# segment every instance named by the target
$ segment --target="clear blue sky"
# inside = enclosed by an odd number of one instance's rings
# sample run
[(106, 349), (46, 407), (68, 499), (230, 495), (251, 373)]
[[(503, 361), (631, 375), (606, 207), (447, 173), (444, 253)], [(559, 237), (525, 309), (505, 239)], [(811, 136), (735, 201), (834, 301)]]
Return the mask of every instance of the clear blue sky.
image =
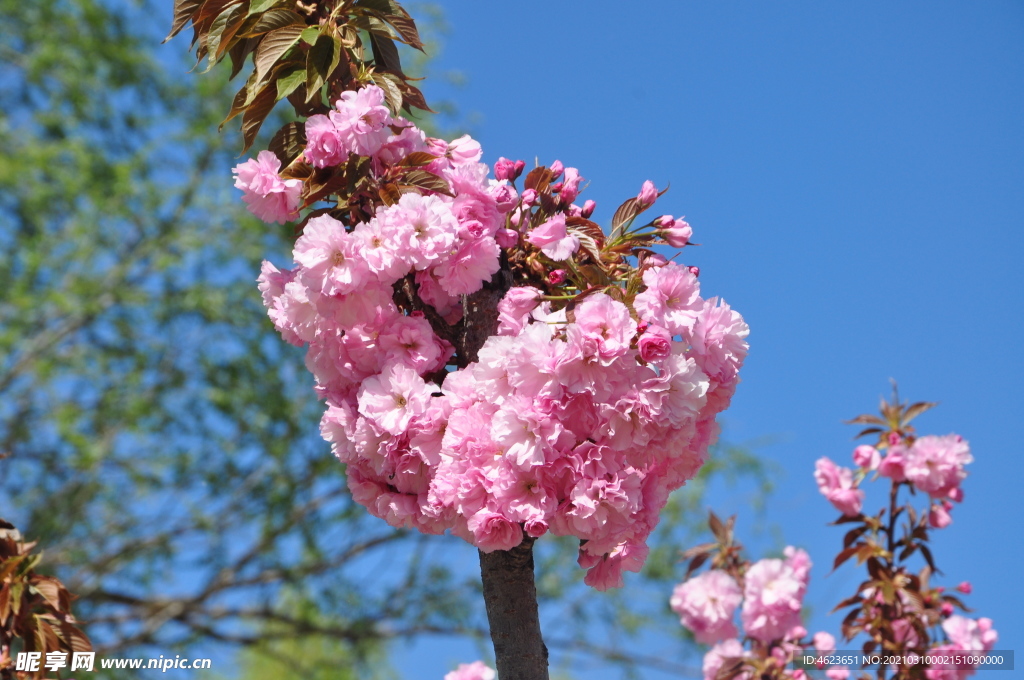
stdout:
[[(874, 408), (892, 376), (908, 399), (939, 400), (942, 406), (918, 420), (921, 433), (960, 433), (970, 441), (975, 457), (953, 525), (935, 536), (936, 557), (949, 586), (967, 578), (976, 585), (969, 604), (996, 623), (1003, 649), (1019, 649), (1024, 638), (1020, 571), (1022, 498), (1022, 357), (1024, 175), (1024, 4), (1018, 2), (684, 2), (668, 0), (629, 3), (442, 0), (451, 28), (439, 66), (464, 71), (469, 83), (456, 92), (437, 82), (425, 84), (428, 96), (456, 98), (462, 111), (481, 114), (476, 130), (489, 163), (502, 156), (577, 166), (592, 184), (584, 196), (598, 201), (597, 217), (606, 224), (615, 206), (648, 179), (673, 188), (661, 201), (662, 211), (687, 216), (701, 245), (686, 260), (701, 267), (704, 293), (723, 295), (751, 324), (751, 354), (733, 407), (724, 417), (733, 442), (778, 434), (779, 443), (759, 449), (783, 470), (767, 519), (780, 525), (788, 542), (806, 547), (816, 559), (808, 602), (815, 609), (814, 626), (837, 632), (840, 617), (823, 614), (856, 584), (853, 570), (826, 576), (842, 532), (825, 526), (836, 514), (818, 494), (811, 476), (815, 459), (825, 454), (848, 465), (854, 430), (840, 421)], [(397, 657), (398, 670), (409, 680), (438, 680), (451, 666), (453, 648), (422, 645)], [(713, 500), (726, 513), (750, 511), (725, 496)]]

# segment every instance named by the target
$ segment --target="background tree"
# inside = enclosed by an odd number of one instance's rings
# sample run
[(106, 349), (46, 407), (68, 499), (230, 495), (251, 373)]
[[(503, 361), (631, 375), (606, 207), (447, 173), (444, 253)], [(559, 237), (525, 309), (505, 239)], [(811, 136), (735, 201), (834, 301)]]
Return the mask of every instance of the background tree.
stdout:
[[(0, 514), (14, 518), (27, 536), (48, 546), (43, 568), (59, 575), (81, 598), (76, 609), (100, 653), (133, 653), (210, 644), (258, 647), (269, 641), (328, 636), (355, 659), (373, 657), (386, 640), (428, 632), (479, 637), (486, 632), (474, 569), (463, 572), (438, 557), (443, 550), (472, 550), (457, 541), (432, 549), (417, 537), (383, 526), (349, 501), (341, 468), (317, 434), (318, 413), (300, 353), (282, 345), (264, 315), (253, 282), (261, 257), (288, 249), (288, 230), (271, 231), (241, 210), (228, 185), (240, 138), (215, 129), (229, 103), (223, 77), (187, 78), (181, 45), (154, 50), (170, 19), (165, 3), (48, 0), (32, 3), (0, 0), (0, 373), (0, 450), (12, 453), (0, 476)], [(542, 616), (573, 622), (549, 641), (553, 651), (671, 667), (672, 661), (632, 657), (619, 637), (641, 631), (650, 616), (669, 617), (661, 597), (637, 609), (629, 593), (583, 602), (577, 573), (555, 567), (574, 558), (575, 545), (553, 542), (540, 553)], [(700, 505), (700, 484), (674, 500), (645, 575), (666, 584), (690, 506)], [(719, 458), (760, 470), (744, 452), (733, 449)], [(293, 653), (309, 656), (298, 641)]]

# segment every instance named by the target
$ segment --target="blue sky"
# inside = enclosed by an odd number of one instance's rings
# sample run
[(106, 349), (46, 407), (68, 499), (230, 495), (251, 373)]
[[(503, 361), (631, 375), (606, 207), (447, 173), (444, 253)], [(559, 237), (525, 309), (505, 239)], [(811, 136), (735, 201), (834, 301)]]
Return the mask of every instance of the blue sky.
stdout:
[[(489, 163), (501, 156), (576, 166), (591, 183), (584, 196), (598, 201), (597, 219), (607, 224), (615, 207), (648, 179), (673, 188), (659, 203), (660, 211), (686, 216), (702, 246), (687, 252), (686, 261), (700, 266), (704, 295), (722, 295), (751, 324), (751, 353), (733, 406), (723, 419), (732, 442), (774, 435), (777, 443), (758, 449), (782, 469), (767, 519), (779, 525), (787, 542), (807, 548), (816, 560), (809, 597), (814, 627), (837, 632), (840, 617), (823, 614), (858, 582), (853, 569), (826, 575), (842, 531), (825, 526), (836, 514), (818, 494), (811, 477), (815, 459), (825, 454), (848, 465), (854, 430), (840, 421), (874, 408), (895, 377), (905, 398), (942, 402), (918, 421), (921, 434), (958, 432), (970, 441), (975, 457), (952, 527), (934, 535), (935, 556), (949, 586), (967, 578), (976, 586), (968, 604), (995, 621), (1003, 649), (1018, 649), (1024, 635), (1019, 565), (1024, 556), (1018, 520), (1024, 513), (1020, 435), (1024, 366), (1019, 349), (1024, 282), (1019, 266), (1024, 244), (1024, 7), (1020, 2), (702, 3), (665, 0), (629, 3), (583, 1), (494, 3), (447, 0), (440, 3), (451, 26), (438, 66), (463, 71), (468, 83), (457, 91), (438, 81), (424, 83), (428, 97), (456, 99), (462, 111), (480, 114), (475, 130)], [(440, 679), (462, 648), (425, 644), (403, 651), (394, 663), (409, 680)], [(723, 514), (751, 512), (734, 494), (710, 499)]]

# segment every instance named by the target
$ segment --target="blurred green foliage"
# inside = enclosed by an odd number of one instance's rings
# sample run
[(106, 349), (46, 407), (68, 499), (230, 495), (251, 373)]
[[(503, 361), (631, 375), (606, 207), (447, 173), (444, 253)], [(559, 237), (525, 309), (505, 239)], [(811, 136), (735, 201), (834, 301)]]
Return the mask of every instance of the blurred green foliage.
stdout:
[[(0, 513), (46, 548), (45, 567), (81, 596), (74, 608), (101, 655), (155, 655), (181, 649), (196, 657), (239, 652), (241, 676), (278, 677), (301, 667), (303, 677), (369, 677), (386, 672), (387, 641), (429, 633), (486, 637), (475, 550), (458, 539), (413, 535), (390, 528), (350, 501), (340, 467), (316, 431), (320, 411), (300, 351), (282, 342), (266, 319), (254, 283), (262, 257), (287, 264), (291, 227), (271, 228), (250, 218), (231, 189), (230, 170), (240, 143), (236, 133), (216, 131), (230, 93), (225, 74), (189, 78), (182, 44), (157, 47), (170, 21), (170, 3), (120, 0), (0, 0), (0, 453)], [(600, 595), (583, 586), (572, 542), (546, 539), (539, 542), (539, 587), (556, 671), (578, 657), (618, 662), (626, 669), (681, 668), (677, 659), (645, 659), (630, 653), (630, 641), (650, 630), (676, 630), (666, 597), (680, 570), (675, 557), (704, 519), (702, 495), (709, 475), (725, 470), (743, 475), (762, 494), (769, 479), (757, 459), (740, 449), (719, 448), (715, 465), (674, 498), (657, 534), (646, 574), (619, 593)]]

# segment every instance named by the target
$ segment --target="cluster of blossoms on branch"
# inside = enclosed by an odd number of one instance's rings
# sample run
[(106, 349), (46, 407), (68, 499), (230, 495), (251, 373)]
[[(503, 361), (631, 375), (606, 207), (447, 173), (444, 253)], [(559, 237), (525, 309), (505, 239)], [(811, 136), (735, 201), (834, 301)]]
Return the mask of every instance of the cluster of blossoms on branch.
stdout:
[(617, 210), (608, 235), (592, 220), (593, 200), (576, 205), (583, 179), (577, 170), (557, 162), (524, 175), (525, 163), (499, 159), (491, 176), (478, 143), (466, 136), (449, 142), (432, 138), (387, 107), (383, 90), (371, 84), (341, 94), (331, 112), (310, 117), (304, 127), (305, 147), (286, 167), (268, 150), (234, 169), (250, 211), (267, 221), (296, 220), (307, 207), (289, 270), (265, 262), (259, 283), (271, 319), (287, 342), (308, 346), (307, 363), (328, 406), (320, 430), (345, 464), (353, 498), (390, 524), (436, 534), (449, 530), (485, 551), (506, 550), (549, 532), (579, 537), (587, 584), (603, 589), (622, 584), (622, 570), (639, 570), (647, 556), (646, 542), (670, 493), (696, 474), (717, 434), (716, 415), (729, 405), (747, 349), (747, 325), (726, 303), (701, 297), (697, 268), (670, 261), (650, 248), (654, 245), (686, 246), (692, 233), (687, 222), (665, 214), (639, 226), (637, 217), (656, 203), (660, 194), (649, 181)]
[[(860, 435), (879, 435), (876, 446), (858, 446), (852, 454), (858, 471), (837, 467), (829, 458), (818, 459), (814, 476), (823, 495), (843, 514), (834, 524), (852, 524), (833, 563), (835, 569), (854, 556), (866, 569), (868, 578), (859, 585), (855, 594), (838, 604), (834, 610), (848, 609), (842, 624), (842, 638), (848, 643), (861, 636), (863, 655), (900, 660), (859, 676), (908, 680), (963, 680), (976, 672), (971, 659), (993, 649), (998, 637), (989, 618), (972, 619), (955, 611), (969, 611), (958, 597), (929, 582), (936, 570), (927, 530), (949, 525), (949, 500), (962, 501), (965, 465), (973, 460), (967, 443), (959, 435), (915, 437), (910, 420), (934, 405), (923, 402), (907, 406), (896, 399), (882, 402), (881, 416), (862, 415), (851, 422), (870, 424)], [(811, 564), (806, 552), (787, 547), (784, 559), (764, 559), (753, 563), (743, 558), (733, 535), (733, 518), (724, 523), (711, 514), (710, 527), (717, 541), (687, 550), (683, 557), (690, 560), (686, 580), (676, 587), (669, 604), (698, 642), (713, 645), (704, 658), (704, 680), (750, 680), (757, 678), (804, 680), (814, 668), (823, 669), (830, 680), (845, 680), (852, 675), (848, 665), (835, 664), (836, 639), (822, 631), (810, 636), (803, 626), (801, 612)], [(865, 492), (858, 486), (874, 472), (873, 479), (889, 479), (889, 506), (872, 517), (862, 514)], [(920, 513), (910, 500), (900, 505), (901, 490), (929, 495), (929, 511)], [(907, 560), (919, 552), (925, 564), (916, 572), (910, 569)], [(964, 581), (955, 590), (967, 595), (973, 588)], [(710, 559), (711, 569), (690, 577)], [(744, 638), (735, 624), (737, 610)]]

